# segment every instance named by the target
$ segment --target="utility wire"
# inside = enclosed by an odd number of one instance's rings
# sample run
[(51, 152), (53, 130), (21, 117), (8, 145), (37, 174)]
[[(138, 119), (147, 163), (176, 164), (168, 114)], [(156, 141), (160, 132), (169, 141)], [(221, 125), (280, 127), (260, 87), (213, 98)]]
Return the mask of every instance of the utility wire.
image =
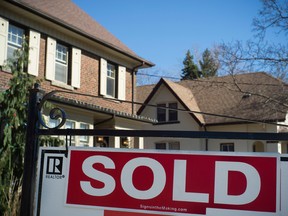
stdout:
[[(177, 108), (179, 109), (173, 109), (166, 107), (160, 107), (163, 108), (177, 111), (184, 112), (192, 114), (197, 114), (213, 116), (217, 117), (233, 119), (238, 120), (245, 122), (261, 124), (275, 125), (277, 126), (288, 127), (288, 125), (272, 122), (261, 121), (259, 120), (248, 119), (240, 117), (231, 116), (219, 114), (203, 112), (199, 111), (195, 111), (183, 109)], [(90, 97), (95, 98), (100, 98), (106, 100), (115, 101), (123, 103), (128, 103), (130, 104), (143, 106), (147, 107), (160, 108), (156, 105), (152, 104), (147, 104), (139, 102), (135, 102), (124, 100), (117, 99), (113, 98), (106, 98), (102, 96), (97, 96), (88, 94), (73, 92), (62, 90), (55, 90), (50, 92), (46, 95), (51, 95), (51, 98), (56, 96), (54, 95), (57, 93), (64, 93), (77, 95)], [(49, 100), (49, 98), (45, 98), (45, 100)]]
[[(210, 79), (204, 78), (206, 79), (199, 79), (187, 80), (190, 81), (196, 82), (209, 83), (226, 84), (235, 84), (235, 82), (231, 81), (232, 82), (222, 81), (218, 81), (214, 79)], [(181, 81), (181, 77), (163, 76), (151, 74), (147, 74), (139, 72), (138, 71), (137, 75), (152, 77), (161, 78), (171, 79)], [(258, 86), (277, 86), (281, 85), (281, 81), (280, 80), (278, 84), (268, 83), (255, 83), (241, 82), (237, 82), (237, 84), (249, 85)], [(282, 85), (287, 85), (286, 83), (282, 82)], [(213, 78), (215, 77), (210, 77)], [(215, 78), (217, 78), (216, 76)]]

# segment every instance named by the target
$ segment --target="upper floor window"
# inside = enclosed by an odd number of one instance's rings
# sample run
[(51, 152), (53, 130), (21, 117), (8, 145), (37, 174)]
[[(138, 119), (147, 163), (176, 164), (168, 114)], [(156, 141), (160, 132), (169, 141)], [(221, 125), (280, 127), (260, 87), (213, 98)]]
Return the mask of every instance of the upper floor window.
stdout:
[[(7, 59), (14, 59), (14, 51), (22, 47), (24, 36), (25, 35), (29, 36), (29, 41), (27, 41), (29, 45), (28, 67), (26, 68), (28, 73), (35, 76), (38, 76), (39, 67), (40, 45), (40, 40), (41, 36), (39, 32), (26, 28), (20, 26), (20, 25), (9, 23), (9, 21), (1, 17), (0, 18), (0, 66), (5, 66)], [(3, 68), (5, 69), (9, 72), (9, 68)]]
[(109, 61), (108, 63), (106, 59), (101, 58), (100, 61), (100, 84), (99, 82), (100, 88), (100, 93), (101, 95), (120, 99), (121, 100), (125, 100), (126, 98), (126, 68), (122, 66), (119, 66), (110, 62)]
[(11, 24), (9, 24), (8, 35), (8, 42), (7, 55), (7, 59), (13, 59), (15, 50), (19, 49), (22, 47), (24, 36), (25, 30), (21, 28)]
[(177, 108), (178, 110), (178, 104), (175, 102), (171, 103), (166, 104), (166, 103), (157, 104), (157, 118), (158, 122), (174, 122), (178, 121), (178, 113)]
[(73, 47), (72, 48), (52, 38), (48, 37), (47, 40), (46, 66), (46, 79), (51, 80), (53, 85), (63, 85), (64, 87), (71, 86), (76, 88), (80, 88), (80, 82), (81, 60), (81, 50)]
[(55, 80), (68, 84), (68, 47), (61, 44), (57, 43), (56, 47), (55, 64)]
[(107, 95), (114, 97), (115, 97), (116, 82), (115, 81), (116, 73), (116, 69), (115, 65), (108, 63), (107, 64)]
[(234, 143), (224, 143), (220, 144), (220, 151), (233, 152), (234, 152)]

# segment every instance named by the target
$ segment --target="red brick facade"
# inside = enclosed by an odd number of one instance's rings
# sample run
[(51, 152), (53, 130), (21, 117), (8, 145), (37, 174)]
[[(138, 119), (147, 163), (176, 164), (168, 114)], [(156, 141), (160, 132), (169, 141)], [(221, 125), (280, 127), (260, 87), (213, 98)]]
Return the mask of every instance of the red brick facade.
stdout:
[[(40, 50), (39, 67), (39, 73), (37, 79), (41, 80), (41, 87), (45, 92), (49, 92), (53, 90), (63, 90), (70, 91), (95, 96), (98, 98), (89, 97), (85, 97), (74, 94), (66, 94), (62, 97), (69, 98), (86, 103), (97, 105), (102, 107), (111, 109), (117, 111), (124, 112), (132, 114), (132, 104), (128, 103), (112, 102), (114, 101), (104, 99), (100, 96), (99, 91), (100, 80), (99, 71), (99, 67), (100, 57), (92, 54), (82, 49), (81, 64), (81, 77), (80, 88), (72, 90), (53, 85), (51, 81), (45, 79), (46, 67), (46, 46), (47, 36), (41, 36)], [(131, 70), (126, 69), (126, 101), (132, 101), (132, 77)], [(11, 73), (2, 71), (0, 71), (0, 85), (1, 89), (5, 89), (9, 87), (8, 84), (9, 80), (11, 77)], [(58, 95), (61, 96), (61, 94)]]

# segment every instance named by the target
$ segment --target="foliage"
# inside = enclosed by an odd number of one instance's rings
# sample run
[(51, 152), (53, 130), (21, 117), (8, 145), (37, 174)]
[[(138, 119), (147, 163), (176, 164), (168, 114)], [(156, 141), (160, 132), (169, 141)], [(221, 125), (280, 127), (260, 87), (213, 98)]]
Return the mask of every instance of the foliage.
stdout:
[(288, 6), (287, 1), (281, 0), (262, 0), (263, 6), (258, 15), (253, 21), (254, 30), (255, 34), (255, 38), (244, 43), (240, 41), (229, 43), (223, 43), (219, 45), (219, 59), (221, 66), (221, 70), (229, 74), (233, 74), (247, 72), (254, 72), (265, 71), (276, 77), (284, 80), (288, 80), (288, 46), (287, 42), (275, 44), (265, 40), (266, 32), (270, 30), (277, 30), (273, 32), (278, 35), (282, 33), (284, 37), (287, 37), (288, 31)]
[(28, 66), (28, 51), (29, 47), (25, 39), (22, 48), (15, 51), (14, 54), (14, 58), (7, 61), (7, 68), (12, 72), (12, 77), (9, 82), (9, 88), (5, 91), (0, 93), (0, 105), (1, 103), (0, 115), (2, 134), (0, 142), (0, 212), (4, 215), (15, 215), (19, 206), (19, 201), (22, 181), (23, 169), (23, 161), (25, 141), (26, 135), (25, 137), (27, 114), (27, 104), (29, 93), (29, 89), (32, 88), (35, 79), (27, 73), (26, 70)]
[(198, 67), (194, 62), (193, 60), (194, 56), (192, 55), (191, 54), (189, 49), (186, 53), (185, 59), (183, 61), (184, 68), (182, 69), (181, 80), (191, 80), (200, 78), (202, 75), (198, 68)]
[[(200, 60), (197, 65), (194, 61), (194, 57), (195, 56), (191, 55), (190, 50), (187, 51), (185, 58), (183, 62), (184, 67), (182, 70), (181, 80), (192, 80), (201, 78), (206, 77), (216, 76), (219, 66), (218, 58), (216, 50), (212, 50), (214, 51), (212, 53), (209, 49), (205, 49), (205, 50), (202, 54), (202, 60)], [(198, 64), (200, 65), (200, 69), (199, 70)]]
[(201, 73), (203, 77), (207, 77), (216, 76), (219, 66), (219, 64), (216, 56), (215, 58), (212, 53), (209, 49), (205, 49), (205, 50), (202, 55), (202, 60), (199, 61), (200, 66), (201, 70)]

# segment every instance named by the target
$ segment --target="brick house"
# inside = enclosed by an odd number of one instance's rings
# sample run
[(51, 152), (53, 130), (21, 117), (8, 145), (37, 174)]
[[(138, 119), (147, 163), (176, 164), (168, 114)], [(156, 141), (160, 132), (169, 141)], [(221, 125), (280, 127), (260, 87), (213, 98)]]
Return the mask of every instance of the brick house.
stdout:
[[(288, 105), (287, 100), (287, 84), (265, 73), (249, 73), (232, 76), (215, 77), (196, 80), (186, 80), (178, 82), (173, 82), (162, 78), (156, 85), (137, 86), (137, 92), (138, 102), (153, 105), (157, 107), (143, 105), (138, 109), (138, 114), (157, 119), (158, 122), (152, 126), (152, 130), (178, 130), (201, 131), (244, 132), (271, 132), (276, 133), (287, 132), (287, 111)], [(287, 153), (287, 142), (281, 142), (253, 140), (205, 139), (148, 138), (144, 141), (144, 148), (194, 150), (219, 151), (266, 152), (274, 152)], [(151, 125), (146, 128), (151, 129)]]
[[(21, 46), (24, 34), (29, 37), (29, 63), (27, 71), (38, 79), (42, 79), (41, 89), (47, 92), (54, 90), (63, 90), (76, 93), (91, 95), (91, 97), (64, 93), (58, 95), (52, 100), (56, 105), (65, 109), (69, 118), (63, 127), (70, 128), (87, 128), (140, 129), (146, 124), (150, 124), (151, 120), (136, 115), (135, 107), (133, 103), (135, 93), (136, 73), (138, 69), (152, 67), (153, 63), (140, 57), (82, 10), (70, 0), (3, 0), (0, 4), (0, 92), (8, 88), (8, 82), (12, 74), (3, 66), (8, 58), (13, 58), (13, 51)], [(141, 147), (142, 139), (134, 140), (130, 138), (110, 137), (99, 137), (95, 138), (82, 136), (72, 138), (72, 145), (98, 146), (121, 147), (122, 140), (130, 140), (129, 147)], [(48, 119), (51, 128), (58, 123)], [(122, 102), (129, 101), (129, 103)]]

